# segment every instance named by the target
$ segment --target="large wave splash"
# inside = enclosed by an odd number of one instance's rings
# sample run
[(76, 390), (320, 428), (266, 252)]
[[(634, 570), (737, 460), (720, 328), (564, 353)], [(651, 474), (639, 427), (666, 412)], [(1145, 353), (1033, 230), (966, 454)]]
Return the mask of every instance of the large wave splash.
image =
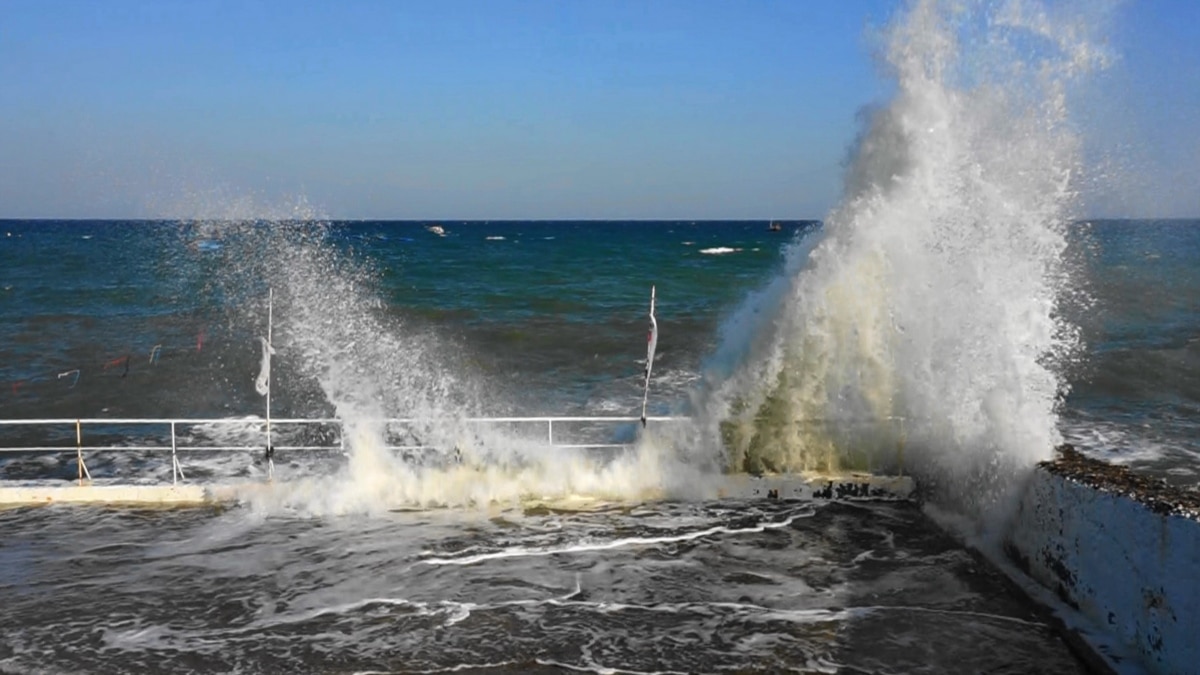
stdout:
[(945, 497), (983, 505), (1006, 490), (1004, 476), (1049, 456), (1058, 439), (1055, 409), (1066, 386), (1060, 368), (1079, 353), (1078, 331), (1059, 311), (1072, 294), (1064, 233), (1076, 210), (1081, 143), (1068, 115), (1068, 96), (1079, 75), (1105, 65), (1106, 57), (1091, 38), (1095, 21), (1076, 15), (1056, 15), (1034, 2), (983, 3), (918, 0), (897, 16), (883, 34), (883, 58), (896, 83), (890, 102), (863, 114), (864, 127), (851, 152), (842, 199), (818, 233), (788, 248), (784, 273), (752, 298), (724, 325), (723, 343), (710, 364), (703, 390), (696, 396), (698, 443), (720, 454), (729, 469), (755, 472), (855, 469), (899, 464), (919, 470)]
[[(514, 415), (504, 404), (514, 397), (467, 366), (466, 346), (410, 318), (403, 308), (391, 307), (379, 296), (379, 269), (359, 255), (302, 199), (287, 207), (255, 209), (264, 217), (247, 218), (242, 204), (233, 219), (218, 218), (189, 224), (188, 232), (220, 242), (226, 265), (217, 274), (223, 295), (233, 307), (230, 321), (253, 328), (256, 335), (267, 336), (268, 294), (273, 292), (271, 391), (285, 401), (274, 408), (276, 415), (337, 418), (346, 455), (337, 461), (278, 459), (273, 485), (247, 485), (243, 497), (253, 509), (266, 513), (284, 511), (323, 515), (379, 512), (397, 508), (509, 506), (541, 499), (638, 499), (662, 494), (662, 487), (683, 480), (663, 464), (668, 454), (650, 446), (614, 457), (595, 457), (546, 445), (541, 427), (528, 433), (470, 423), (469, 416)], [(276, 443), (297, 429), (276, 426)], [(395, 445), (420, 446), (427, 450), (398, 452)]]
[[(653, 454), (628, 455), (607, 463), (551, 447), (526, 435), (467, 423), (468, 416), (510, 413), (495, 403), (512, 399), (501, 390), (487, 385), (480, 374), (462, 370), (461, 347), (429, 328), (414, 328), (398, 316), (387, 316), (363, 264), (316, 240), (311, 232), (279, 245), (279, 260), (284, 263), (275, 280), (286, 299), (280, 342), (298, 357), (297, 371), (315, 377), (342, 427), (348, 463), (333, 475), (295, 477), (270, 492), (255, 492), (258, 506), (291, 508), (316, 513), (372, 512), (401, 507), (512, 505), (531, 498), (559, 499), (576, 495), (613, 498), (639, 496), (659, 483), (659, 472)], [(405, 457), (386, 446), (396, 442), (431, 447), (433, 456)], [(409, 418), (401, 430), (389, 429), (386, 418)]]

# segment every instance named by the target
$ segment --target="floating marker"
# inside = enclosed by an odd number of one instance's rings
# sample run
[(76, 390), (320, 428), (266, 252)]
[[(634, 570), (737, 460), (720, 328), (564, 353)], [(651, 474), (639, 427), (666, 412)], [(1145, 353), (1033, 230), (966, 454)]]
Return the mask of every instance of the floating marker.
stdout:
[(103, 365), (103, 370), (106, 371), (110, 368), (118, 365), (123, 364), (124, 368), (120, 377), (123, 378), (128, 375), (130, 363), (130, 358), (127, 354), (126, 356), (111, 360)]
[[(9, 388), (13, 396), (20, 396), (26, 386), (41, 382), (49, 382), (60, 381), (64, 378), (71, 378), (69, 388), (75, 388), (80, 380), (83, 368), (75, 368), (60, 373), (50, 372), (31, 376), (24, 379), (9, 381)], [(118, 377), (126, 380), (132, 369), (132, 353), (103, 362), (93, 366), (85, 366), (93, 374), (95, 369), (99, 369), (103, 374), (107, 374), (112, 368), (120, 366), (122, 370)], [(149, 352), (149, 364), (153, 366), (159, 363), (164, 351), (164, 345), (160, 343), (153, 346)], [(206, 334), (202, 327), (196, 338), (196, 347), (197, 351), (202, 349)], [(184, 351), (189, 348), (182, 345), (172, 346), (168, 345), (166, 349), (172, 353), (179, 351)]]

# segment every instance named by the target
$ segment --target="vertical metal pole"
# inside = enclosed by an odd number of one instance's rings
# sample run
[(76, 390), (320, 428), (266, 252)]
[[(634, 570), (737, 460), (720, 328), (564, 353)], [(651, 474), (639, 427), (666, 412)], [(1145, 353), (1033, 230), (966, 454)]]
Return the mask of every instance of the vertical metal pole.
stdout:
[[(268, 476), (269, 480), (273, 480), (273, 461), (271, 425), (271, 389), (273, 386), (273, 375), (269, 375), (267, 383), (266, 402), (266, 426), (268, 461)], [(269, 288), (268, 323), (267, 349), (266, 358), (270, 364), (271, 352), (273, 348), (272, 339), (273, 313), (273, 288)]]
[(554, 443), (553, 438), (553, 419), (547, 419), (548, 429), (548, 444), (553, 446)]
[(172, 463), (172, 484), (177, 485), (177, 478), (178, 464), (176, 452), (176, 424), (173, 420), (170, 425), (171, 435)]
[(81, 425), (80, 420), (76, 419), (77, 443), (77, 453), (78, 475), (78, 485), (83, 486), (83, 462), (81, 446)]
[(84, 477), (86, 476), (88, 482), (92, 480), (89, 472), (83, 460), (82, 453), (81, 428), (81, 422), (78, 418), (76, 421), (77, 441), (77, 461), (79, 469), (79, 485), (82, 486)]

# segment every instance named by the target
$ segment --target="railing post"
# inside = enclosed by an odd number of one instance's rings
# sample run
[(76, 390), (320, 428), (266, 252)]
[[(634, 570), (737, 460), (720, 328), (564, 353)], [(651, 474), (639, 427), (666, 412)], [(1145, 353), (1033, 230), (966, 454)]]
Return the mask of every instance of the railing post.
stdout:
[(82, 487), (85, 474), (89, 482), (92, 480), (89, 472), (83, 460), (82, 453), (81, 426), (81, 420), (76, 419), (77, 443), (78, 484)]
[(171, 438), (172, 468), (172, 484), (176, 486), (178, 475), (179, 465), (177, 460), (176, 445), (176, 424), (173, 419), (170, 424)]
[[(616, 447), (621, 444), (574, 444), (573, 439), (580, 432), (568, 433), (568, 441), (562, 446), (557, 445), (554, 426), (555, 422), (578, 423), (582, 422), (593, 423), (633, 422), (640, 418), (605, 416), (582, 417), (576, 416), (555, 417), (550, 416), (467, 418), (470, 424), (518, 424), (522, 439), (533, 432), (531, 424), (546, 423), (546, 441), (550, 446), (558, 448), (591, 447)], [(88, 423), (108, 426), (117, 425), (168, 425), (170, 432), (170, 446), (172, 466), (172, 485), (179, 485), (187, 480), (179, 455), (179, 424), (192, 425), (205, 423), (224, 424), (243, 424), (245, 420), (225, 418), (137, 418), (86, 418)], [(81, 486), (92, 478), (82, 453), (82, 425), (85, 418), (74, 418), (0, 420), (0, 430), (12, 426), (75, 424), (76, 429), (78, 482)], [(346, 454), (350, 444), (345, 437), (345, 425), (343, 420), (333, 418), (304, 420), (272, 420), (273, 423), (298, 424), (318, 424), (336, 426), (339, 434), (338, 445), (302, 446), (306, 449), (339, 450)], [(125, 449), (157, 452), (164, 449), (160, 436), (153, 446), (90, 446), (93, 450), (114, 451)], [(61, 444), (54, 446), (17, 448), (0, 445), (0, 453), (25, 450), (29, 451), (60, 454), (64, 449)], [(229, 447), (201, 444), (194, 437), (187, 447), (192, 450), (218, 449), (239, 451), (252, 450), (254, 446)], [(671, 417), (658, 417), (655, 422), (683, 419)], [(900, 445), (907, 441), (901, 434)]]

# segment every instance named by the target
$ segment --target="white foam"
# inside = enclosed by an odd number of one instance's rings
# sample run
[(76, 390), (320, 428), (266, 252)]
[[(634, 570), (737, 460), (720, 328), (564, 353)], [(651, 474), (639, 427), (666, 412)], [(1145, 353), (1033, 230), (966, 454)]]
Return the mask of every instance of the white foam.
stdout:
[(845, 450), (891, 454), (903, 439), (906, 463), (940, 475), (960, 499), (989, 502), (1008, 490), (1006, 476), (1049, 456), (1057, 441), (1056, 407), (1063, 382), (1056, 366), (1078, 354), (1077, 329), (1064, 321), (1059, 307), (1070, 292), (1070, 272), (1063, 260), (1066, 225), (1075, 214), (1075, 186), (1080, 163), (1079, 141), (1069, 122), (1065, 91), (1079, 73), (1102, 64), (1087, 24), (1074, 20), (1059, 24), (1034, 1), (962, 10), (959, 3), (917, 0), (884, 33), (884, 57), (896, 79), (895, 94), (886, 105), (870, 111), (847, 172), (843, 197), (817, 234), (788, 247), (784, 274), (754, 296), (731, 318), (695, 403), (702, 430), (687, 439), (702, 453), (722, 456), (732, 435), (732, 461), (795, 470), (845, 460)]
[(675, 535), (656, 537), (631, 537), (595, 542), (582, 542), (568, 545), (551, 547), (516, 547), (487, 553), (447, 558), (430, 558), (420, 561), (428, 565), (470, 565), (492, 560), (517, 557), (535, 557), (609, 550), (629, 547), (650, 546), (660, 544), (682, 542), (720, 534), (738, 534), (755, 533), (787, 527), (798, 518), (812, 515), (813, 511), (807, 511), (801, 514), (792, 515), (782, 521), (762, 524), (747, 528), (731, 528), (724, 526), (716, 526), (703, 530)]
[(1158, 465), (1170, 461), (1183, 461), (1184, 465), (1167, 469), (1166, 474), (1181, 476), (1196, 475), (1196, 469), (1187, 465), (1200, 461), (1200, 455), (1191, 439), (1196, 436), (1186, 432), (1195, 425), (1188, 423), (1177, 423), (1172, 430), (1164, 430), (1153, 424), (1133, 422), (1123, 423), (1104, 419), (1086, 418), (1062, 423), (1060, 427), (1064, 439), (1086, 455), (1114, 464), (1125, 465)]
[[(478, 372), (472, 372), (452, 339), (408, 326), (402, 319), (384, 312), (370, 265), (349, 256), (326, 240), (321, 223), (304, 229), (247, 229), (246, 236), (267, 238), (252, 250), (269, 252), (265, 262), (250, 256), (250, 273), (264, 276), (275, 292), (275, 357), (303, 377), (314, 379), (341, 425), (347, 462), (332, 475), (311, 475), (308, 471), (277, 466), (277, 483), (269, 490), (247, 490), (244, 497), (255, 509), (269, 512), (278, 509), (308, 513), (377, 512), (395, 508), (512, 505), (528, 499), (558, 499), (582, 496), (592, 499), (628, 500), (667, 493), (680, 483), (692, 492), (706, 481), (691, 479), (691, 469), (677, 467), (677, 456), (652, 445), (612, 459), (590, 458), (495, 429), (474, 427), (464, 421), (465, 415), (487, 413), (490, 386)], [(390, 437), (383, 419), (410, 418), (405, 430), (410, 442), (443, 453), (433, 464), (403, 459), (387, 449)], [(252, 420), (239, 434), (253, 434)]]
[(246, 488), (243, 499), (255, 509), (268, 511), (293, 511), (317, 514), (378, 513), (397, 508), (491, 507), (518, 506), (531, 500), (574, 500), (581, 504), (598, 501), (636, 501), (667, 496), (716, 496), (717, 480), (678, 463), (673, 453), (646, 441), (637, 450), (609, 459), (599, 459), (520, 439), (506, 439), (498, 433), (463, 438), (455, 446), (463, 459), (440, 466), (418, 466), (384, 449), (380, 435), (351, 433), (346, 437), (350, 455), (346, 468), (332, 475), (302, 476), (278, 482), (268, 490)]

